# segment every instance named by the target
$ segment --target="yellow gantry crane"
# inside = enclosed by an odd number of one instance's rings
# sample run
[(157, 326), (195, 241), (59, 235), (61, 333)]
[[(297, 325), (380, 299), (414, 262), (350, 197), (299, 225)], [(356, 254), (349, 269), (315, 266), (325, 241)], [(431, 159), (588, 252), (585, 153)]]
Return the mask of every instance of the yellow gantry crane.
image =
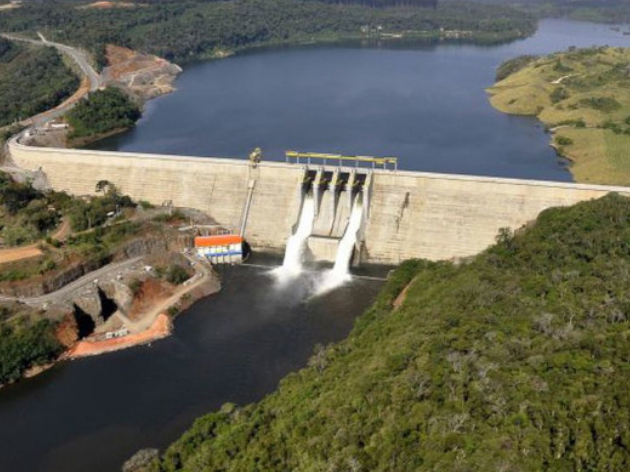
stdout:
[(291, 159), (295, 159), (298, 164), (302, 158), (307, 164), (311, 164), (312, 160), (322, 161), (325, 166), (328, 160), (337, 161), (340, 167), (344, 161), (353, 161), (358, 168), (361, 163), (371, 163), (373, 168), (380, 167), (387, 170), (389, 164), (393, 165), (393, 169), (397, 170), (397, 157), (381, 157), (359, 156), (347, 156), (335, 154), (308, 152), (286, 151), (285, 154), (287, 163), (292, 162)]

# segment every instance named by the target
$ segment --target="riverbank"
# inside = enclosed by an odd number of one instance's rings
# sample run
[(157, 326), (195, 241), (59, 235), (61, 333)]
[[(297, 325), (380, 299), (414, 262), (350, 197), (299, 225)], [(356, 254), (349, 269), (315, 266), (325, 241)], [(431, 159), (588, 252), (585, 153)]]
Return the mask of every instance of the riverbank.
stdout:
[(59, 360), (74, 359), (103, 354), (133, 347), (149, 343), (166, 337), (171, 334), (173, 327), (172, 321), (166, 313), (160, 313), (148, 329), (136, 334), (129, 334), (118, 338), (80, 341), (62, 355)]
[[(165, 299), (161, 297), (156, 297), (149, 302), (145, 300), (142, 305), (142, 313), (136, 315), (132, 321), (125, 316), (128, 322), (125, 327), (119, 328), (115, 331), (100, 332), (84, 339), (79, 340), (73, 343), (55, 359), (45, 364), (32, 366), (24, 371), (21, 377), (10, 384), (21, 379), (32, 378), (48, 370), (60, 362), (110, 353), (154, 342), (167, 337), (171, 335), (174, 328), (174, 321), (178, 314), (203, 298), (216, 294), (220, 291), (221, 285), (217, 274), (202, 261), (195, 265), (196, 269), (195, 274), (186, 281), (170, 296)], [(137, 296), (131, 303), (137, 302)]]
[(533, 57), (521, 64), (509, 75), (488, 89), (492, 106), (502, 112), (515, 115), (534, 116), (544, 123), (551, 136), (551, 146), (557, 151), (558, 155), (571, 161), (569, 169), (577, 182), (627, 186), (630, 181), (630, 158), (627, 151), (630, 147), (630, 69), (626, 66), (630, 60), (630, 49), (599, 47), (600, 48), (576, 49), (537, 58)]
[(190, 278), (171, 296), (165, 300), (154, 299), (152, 303), (144, 307), (142, 319), (127, 325), (128, 333), (122, 336), (114, 338), (108, 338), (102, 335), (89, 339), (80, 341), (63, 354), (60, 360), (77, 358), (98, 355), (146, 344), (169, 336), (174, 328), (174, 320), (177, 314), (189, 307), (197, 301), (220, 291), (220, 282), (218, 277), (213, 271), (211, 267), (206, 267), (205, 263), (200, 261), (196, 266), (195, 274)]

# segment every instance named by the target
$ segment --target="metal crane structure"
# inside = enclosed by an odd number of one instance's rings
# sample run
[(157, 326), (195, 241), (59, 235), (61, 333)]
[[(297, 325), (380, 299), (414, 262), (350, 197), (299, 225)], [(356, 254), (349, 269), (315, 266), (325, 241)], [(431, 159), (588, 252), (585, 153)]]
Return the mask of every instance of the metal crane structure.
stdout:
[(309, 165), (319, 163), (326, 166), (328, 161), (337, 161), (338, 166), (341, 168), (344, 162), (354, 162), (354, 167), (361, 167), (362, 164), (367, 164), (374, 168), (379, 168), (393, 170), (397, 170), (397, 157), (381, 157), (359, 156), (347, 156), (336, 154), (309, 152), (285, 151), (286, 163), (292, 163), (294, 162), (298, 164), (304, 163)]

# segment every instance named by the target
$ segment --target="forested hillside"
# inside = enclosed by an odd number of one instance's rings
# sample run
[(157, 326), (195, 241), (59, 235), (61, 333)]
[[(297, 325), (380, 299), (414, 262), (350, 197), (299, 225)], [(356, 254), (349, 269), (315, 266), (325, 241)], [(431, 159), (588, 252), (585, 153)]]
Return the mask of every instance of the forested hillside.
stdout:
[[(398, 267), (372, 308), (360, 318), (347, 341), (316, 350), (307, 368), (287, 377), (276, 392), (257, 404), (241, 407), (226, 404), (220, 411), (199, 419), (151, 470), (172, 471), (368, 471), (372, 472), (469, 471), (630, 471), (630, 267), (630, 199), (614, 194), (599, 200), (542, 212), (536, 223), (515, 235), (502, 231), (495, 246), (467, 263), (409, 261)], [(393, 307), (396, 299), (408, 282), (412, 281), (401, 306)]]
[(0, 37), (0, 127), (31, 116), (44, 111), (57, 105), (72, 94), (79, 87), (79, 81), (77, 77), (64, 63), (61, 57), (53, 48), (43, 47), (29, 47), (8, 41)]
[[(536, 14), (541, 17), (567, 17), (576, 20), (599, 22), (615, 24), (622, 24), (630, 21), (630, 1), (626, 0), (520, 0), (508, 3), (518, 4), (519, 7)], [(502, 0), (496, 0), (502, 3)], [(495, 0), (488, 0), (492, 2)]]
[(321, 1), (325, 3), (344, 4), (357, 4), (367, 6), (374, 8), (379, 8), (398, 7), (402, 6), (409, 7), (429, 7), (436, 8), (439, 0), (311, 0), (314, 1)]
[(82, 101), (69, 111), (66, 118), (72, 128), (69, 138), (88, 138), (92, 139), (115, 131), (119, 131), (133, 127), (141, 115), (139, 107), (123, 92), (116, 88), (110, 87), (103, 90), (99, 90), (91, 94), (88, 99)]
[[(5, 306), (0, 306), (0, 386), (17, 380), (22, 376), (25, 370), (34, 366), (44, 365), (53, 361), (62, 352), (62, 346), (55, 337), (53, 323), (44, 319), (38, 319), (20, 313), (20, 309), (10, 309)], [(12, 322), (5, 321), (10, 317), (16, 317)], [(28, 308), (21, 311), (29, 312)]]
[(409, 37), (437, 38), (446, 36), (479, 41), (502, 41), (527, 36), (535, 30), (534, 16), (503, 6), (447, 2), (435, 8), (404, 7), (374, 8), (358, 5), (341, 5), (310, 1), (288, 0), (234, 0), (226, 2), (171, 1), (125, 8), (98, 9), (81, 7), (74, 3), (30, 3), (0, 15), (0, 30), (33, 33), (37, 30), (44, 31), (50, 38), (63, 43), (82, 45), (96, 54), (100, 64), (104, 64), (104, 44), (111, 43), (154, 54), (178, 62), (201, 58), (219, 57), (231, 52), (256, 45), (334, 40), (349, 37), (383, 36), (389, 34), (402, 34)]

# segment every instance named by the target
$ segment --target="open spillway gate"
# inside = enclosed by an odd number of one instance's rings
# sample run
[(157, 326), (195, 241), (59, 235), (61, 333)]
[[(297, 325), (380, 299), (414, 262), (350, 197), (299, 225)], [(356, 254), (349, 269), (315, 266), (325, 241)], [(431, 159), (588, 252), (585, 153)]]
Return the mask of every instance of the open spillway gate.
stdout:
[(352, 260), (354, 264), (358, 264), (364, 237), (366, 224), (369, 217), (369, 211), (370, 189), (372, 177), (371, 170), (365, 169), (318, 167), (305, 166), (302, 181), (298, 190), (302, 208), (305, 197), (309, 194), (313, 198), (315, 210), (312, 231), (307, 240), (305, 259), (311, 262), (323, 262), (334, 263), (338, 256), (339, 244), (347, 230), (353, 208), (358, 201), (362, 201), (362, 208), (361, 223), (356, 236), (354, 255)]

